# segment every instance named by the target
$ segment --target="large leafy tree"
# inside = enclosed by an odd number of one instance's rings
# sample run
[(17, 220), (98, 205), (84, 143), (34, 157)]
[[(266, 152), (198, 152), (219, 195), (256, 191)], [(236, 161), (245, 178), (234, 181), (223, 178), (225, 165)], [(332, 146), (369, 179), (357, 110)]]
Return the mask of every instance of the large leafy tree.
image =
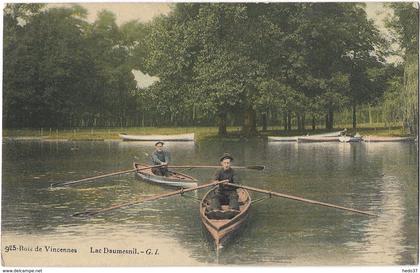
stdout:
[[(400, 108), (402, 120), (404, 122), (404, 126), (409, 130), (411, 134), (418, 134), (418, 123), (419, 119), (418, 108), (418, 55), (419, 33), (419, 12), (418, 3), (396, 3), (388, 4), (393, 10), (394, 14), (387, 22), (387, 26), (393, 33), (401, 48), (400, 56), (404, 59), (404, 74), (401, 80), (402, 84), (400, 90)], [(392, 97), (390, 94), (388, 97)]]

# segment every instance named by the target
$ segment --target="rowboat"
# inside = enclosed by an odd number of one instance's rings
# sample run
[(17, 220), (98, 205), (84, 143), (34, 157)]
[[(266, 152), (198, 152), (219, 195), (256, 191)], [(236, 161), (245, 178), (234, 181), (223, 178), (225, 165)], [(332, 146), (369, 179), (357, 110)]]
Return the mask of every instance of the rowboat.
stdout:
[(212, 217), (209, 217), (211, 199), (213, 195), (216, 188), (214, 188), (207, 192), (203, 198), (200, 205), (200, 217), (203, 225), (210, 235), (214, 241), (215, 246), (216, 250), (220, 250), (240, 229), (244, 224), (248, 218), (249, 212), (251, 205), (251, 198), (247, 190), (241, 188), (237, 189), (238, 194), (239, 198), (240, 210), (236, 215), (232, 215), (228, 205), (222, 205), (222, 214), (225, 213), (228, 219), (209, 219)]
[(195, 135), (194, 133), (185, 134), (167, 135), (131, 135), (123, 133), (120, 133), (119, 136), (123, 141), (194, 141)]
[(364, 136), (363, 139), (363, 141), (368, 142), (402, 142), (413, 141), (416, 139), (412, 137), (392, 137), (374, 136)]
[(279, 136), (268, 136), (268, 140), (270, 141), (287, 142), (296, 142), (299, 137), (299, 136), (286, 137), (285, 135), (285, 137)]
[(339, 142), (339, 137), (325, 137), (311, 136), (307, 136), (305, 137), (300, 137), (298, 138), (298, 142), (312, 142)]
[(363, 139), (362, 138), (361, 136), (341, 136), (340, 138), (339, 136), (339, 141), (345, 143), (355, 142), (359, 142)]
[[(153, 184), (164, 186), (182, 188), (190, 188), (198, 186), (197, 180), (192, 177), (185, 174), (172, 171), (169, 171), (169, 177), (154, 175), (151, 169), (145, 169), (147, 170), (135, 171), (135, 177), (146, 182)], [(144, 168), (149, 166), (147, 165), (142, 165), (137, 163), (133, 163), (134, 169)]]
[[(323, 138), (338, 137), (342, 135), (346, 132), (346, 128), (345, 130), (333, 132), (328, 133), (311, 135), (303, 136), (268, 136), (268, 140), (270, 141), (287, 142), (295, 142), (302, 138), (309, 138), (307, 137), (316, 138)], [(324, 142), (328, 142), (328, 140), (326, 141), (321, 141)]]

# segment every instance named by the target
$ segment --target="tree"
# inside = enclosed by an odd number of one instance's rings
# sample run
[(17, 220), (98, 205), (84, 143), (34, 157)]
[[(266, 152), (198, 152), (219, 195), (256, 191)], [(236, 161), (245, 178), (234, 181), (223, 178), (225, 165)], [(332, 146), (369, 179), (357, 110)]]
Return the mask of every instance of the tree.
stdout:
[[(83, 29), (85, 25), (85, 21), (77, 16), (82, 15), (80, 8), (69, 8), (67, 9), (55, 9), (40, 11), (25, 20), (25, 24), (18, 31), (15, 36), (17, 40), (16, 47), (5, 52), (5, 83), (4, 87), (5, 107), (5, 122), (7, 126), (46, 126), (50, 125), (57, 126), (70, 125), (74, 117), (79, 111), (90, 85), (88, 79), (92, 72), (92, 59), (88, 56), (83, 38)], [(14, 57), (15, 65), (10, 59)]]
[(403, 114), (404, 127), (408, 128), (411, 134), (418, 134), (418, 53), (419, 11), (417, 3), (393, 3), (388, 5), (394, 10), (394, 15), (387, 22), (388, 27), (394, 34), (400, 45), (403, 50), (401, 54), (404, 60), (404, 69), (403, 84), (400, 91), (401, 99), (401, 106), (400, 108)]
[(4, 66), (4, 117), (6, 126), (22, 127), (55, 126), (53, 127), (76, 126), (122, 125), (127, 124), (127, 116), (131, 109), (136, 109), (132, 99), (136, 85), (132, 72), (133, 64), (129, 62), (130, 48), (129, 39), (122, 35), (115, 21), (115, 16), (108, 12), (101, 12), (95, 24), (89, 24), (85, 19), (88, 11), (77, 5), (67, 8), (55, 8), (45, 9), (43, 5), (23, 4), (11, 4), (6, 7), (5, 18), (6, 24)]

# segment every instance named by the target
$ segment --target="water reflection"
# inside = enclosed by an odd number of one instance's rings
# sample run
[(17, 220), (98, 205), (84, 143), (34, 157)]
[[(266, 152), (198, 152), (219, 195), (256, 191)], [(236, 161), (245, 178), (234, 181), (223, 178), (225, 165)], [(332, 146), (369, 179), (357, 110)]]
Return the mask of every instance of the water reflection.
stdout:
[[(417, 149), (414, 143), (352, 143), (269, 143), (257, 141), (206, 141), (194, 143), (167, 143), (175, 165), (199, 164), (212, 165), (217, 164), (218, 158), (224, 151), (233, 154), (237, 165), (266, 165), (265, 171), (239, 171), (244, 184), (287, 193), (376, 213), (379, 217), (369, 217), (277, 198), (267, 200), (252, 207), (248, 224), (232, 244), (227, 246), (218, 258), (211, 243), (206, 237), (199, 218), (198, 204), (192, 200), (177, 196), (104, 214), (90, 219), (76, 219), (68, 216), (73, 213), (91, 209), (97, 209), (169, 191), (170, 190), (137, 181), (132, 175), (123, 175), (69, 188), (48, 189), (52, 182), (71, 180), (130, 168), (134, 157), (154, 150), (153, 143), (121, 142), (50, 142), (32, 141), (3, 143), (3, 173), (2, 240), (9, 242), (18, 236), (23, 239), (32, 234), (37, 236), (38, 240), (59, 244), (69, 241), (84, 247), (89, 243), (100, 245), (105, 243), (130, 245), (143, 240), (161, 246), (163, 251), (178, 253), (184, 261), (173, 259), (149, 261), (149, 263), (184, 264), (265, 264), (290, 265), (368, 265), (413, 264), (417, 262), (418, 240), (417, 195), (418, 191), (417, 160)], [(203, 183), (211, 178), (215, 170), (193, 169), (187, 173), (195, 176)], [(142, 259), (132, 260), (124, 260), (126, 265), (141, 265), (148, 262)], [(118, 263), (117, 259), (98, 258), (97, 263)], [(196, 197), (204, 196), (205, 191), (200, 191)], [(256, 199), (262, 195), (252, 193)], [(70, 149), (77, 144), (78, 150)]]

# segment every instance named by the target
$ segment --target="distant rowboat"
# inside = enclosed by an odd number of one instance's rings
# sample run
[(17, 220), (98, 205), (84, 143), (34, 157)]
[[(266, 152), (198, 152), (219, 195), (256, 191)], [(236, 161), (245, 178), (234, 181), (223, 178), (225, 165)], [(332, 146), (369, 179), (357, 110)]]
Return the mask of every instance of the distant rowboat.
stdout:
[(194, 141), (195, 135), (194, 133), (185, 134), (167, 135), (129, 135), (124, 133), (120, 133), (119, 135), (122, 140), (127, 141)]
[(391, 137), (373, 136), (364, 136), (363, 139), (363, 141), (368, 142), (402, 142), (413, 141), (416, 139), (412, 137)]
[[(334, 132), (319, 134), (304, 136), (268, 136), (268, 140), (270, 141), (287, 142), (295, 142), (302, 138), (309, 138), (313, 139), (318, 138), (323, 138), (338, 137), (345, 133), (347, 131), (345, 130), (341, 130), (343, 131), (338, 131)], [(328, 139), (324, 141), (321, 142), (330, 142)]]
[(296, 142), (299, 137), (300, 136), (285, 137), (277, 136), (279, 137), (275, 136), (268, 136), (268, 140), (270, 141), (287, 142)]

